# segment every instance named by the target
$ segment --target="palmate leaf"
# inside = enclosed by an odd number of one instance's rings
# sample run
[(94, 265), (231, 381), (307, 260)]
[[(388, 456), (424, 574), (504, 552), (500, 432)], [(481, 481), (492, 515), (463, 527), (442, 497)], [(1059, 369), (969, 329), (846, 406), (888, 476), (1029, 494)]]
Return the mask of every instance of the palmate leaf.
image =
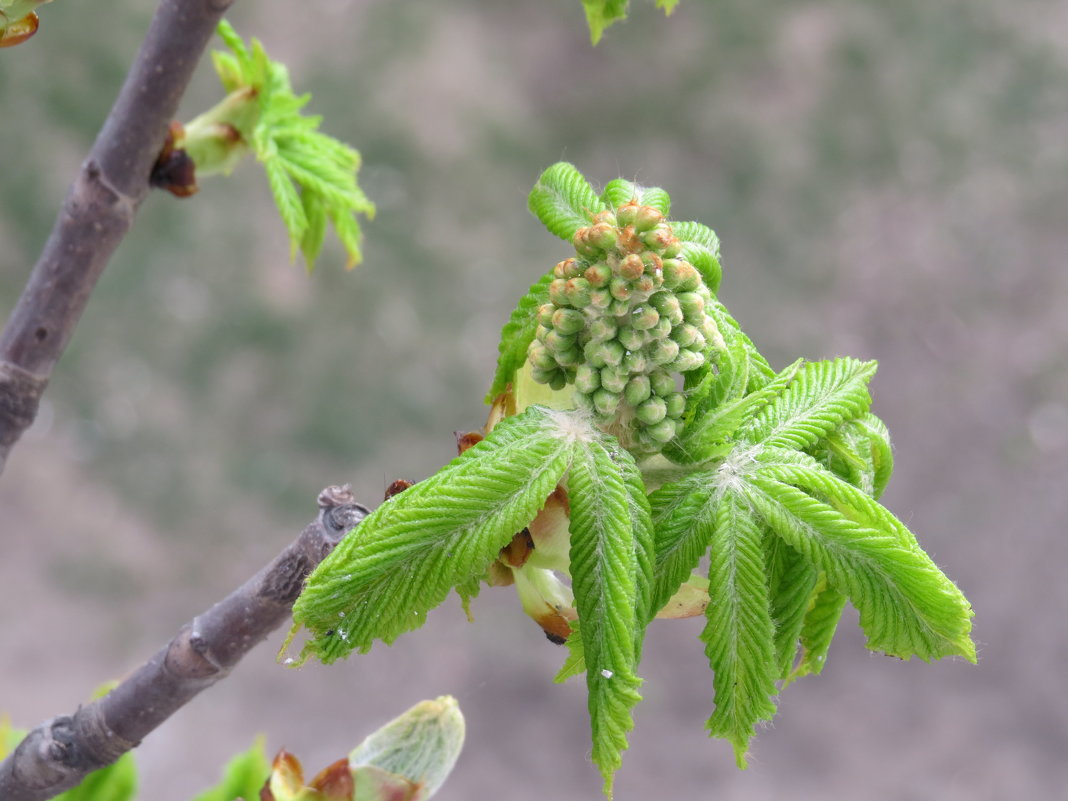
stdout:
[(754, 735), (754, 725), (774, 716), (777, 672), (774, 648), (774, 625), (770, 613), (762, 528), (753, 517), (745, 501), (733, 492), (724, 491), (722, 499), (716, 506), (715, 530), (711, 544), (709, 574), (709, 604), (706, 610), (707, 625), (700, 636), (714, 674), (715, 709), (707, 724), (710, 735), (727, 738), (733, 745), (738, 766), (745, 768), (748, 744)]
[(501, 333), (498, 347), (499, 353), (495, 377), (485, 400), (489, 404), (515, 380), (515, 375), (523, 366), (527, 359), (528, 348), (536, 336), (538, 307), (549, 302), (548, 286), (553, 279), (553, 274), (549, 272), (530, 287), (511, 314)]
[[(867, 635), (869, 648), (907, 659), (915, 655), (927, 661), (947, 655), (960, 655), (975, 662), (975, 650), (969, 636), (971, 608), (959, 590), (938, 569), (902, 525), (900, 530), (874, 529), (854, 522), (833, 506), (815, 498), (787, 482), (799, 478), (804, 469), (764, 468), (750, 476), (746, 493), (759, 515), (776, 533), (826, 574), (829, 585), (849, 598), (860, 613), (861, 626)], [(903, 540), (902, 529), (912, 543)]]
[(866, 386), (876, 368), (875, 363), (846, 358), (806, 363), (793, 377), (788, 386), (773, 401), (769, 402), (738, 435), (751, 442), (774, 446), (783, 446), (801, 449), (813, 445), (845, 421), (864, 414), (870, 405), (871, 399)]
[(635, 532), (635, 522), (647, 527), (648, 513), (633, 509), (639, 503), (627, 486), (632, 480), (632, 469), (621, 468), (622, 463), (633, 459), (611, 439), (577, 440), (567, 482), (570, 511), (570, 564), (586, 671), (593, 744), (593, 759), (604, 777), (606, 795), (611, 795), (612, 776), (621, 764), (620, 754), (627, 746), (626, 734), (633, 726), (630, 711), (640, 699), (636, 670), (651, 581), (651, 565), (635, 538), (651, 539), (651, 530)]
[(777, 670), (777, 678), (786, 679), (793, 670), (801, 635), (819, 574), (817, 569), (798, 552), (779, 537), (765, 529), (764, 543), (772, 617), (775, 631), (774, 640)]
[(714, 530), (717, 504), (721, 496), (711, 492), (716, 477), (714, 472), (704, 471), (692, 474), (682, 481), (664, 485), (649, 496), (655, 535), (655, 561), (652, 606), (658, 612), (690, 576), (707, 550)]
[(623, 179), (615, 179), (607, 183), (601, 194), (600, 199), (609, 209), (615, 209), (622, 205), (635, 201), (639, 204), (655, 208), (666, 217), (670, 214), (670, 197), (666, 191), (659, 187), (648, 187)]
[(579, 228), (589, 225), (592, 214), (605, 209), (603, 204), (585, 178), (571, 163), (558, 162), (545, 170), (539, 178), (528, 197), (528, 207), (550, 232), (570, 243)]
[(827, 653), (843, 611), (846, 600), (845, 596), (827, 585), (826, 576), (821, 576), (814, 590), (808, 606), (800, 633), (801, 656), (796, 665), (786, 678), (782, 687), (803, 676), (820, 674), (825, 664)]
[(720, 262), (719, 238), (709, 227), (697, 222), (671, 222), (674, 235), (680, 240), (683, 257), (697, 268), (710, 292), (717, 293), (722, 275), (722, 268)]
[(328, 663), (355, 650), (368, 651), (376, 638), (388, 642), (423, 623), (427, 611), (442, 602), (452, 588), (483, 572), (505, 544), (535, 516), (568, 467), (572, 441), (554, 423), (553, 414), (535, 406), (498, 424), (486, 439), (467, 451), (436, 474), (388, 500), (351, 532), (310, 576), (294, 607), (294, 624), (305, 626), (311, 634), (301, 658), (313, 655)]

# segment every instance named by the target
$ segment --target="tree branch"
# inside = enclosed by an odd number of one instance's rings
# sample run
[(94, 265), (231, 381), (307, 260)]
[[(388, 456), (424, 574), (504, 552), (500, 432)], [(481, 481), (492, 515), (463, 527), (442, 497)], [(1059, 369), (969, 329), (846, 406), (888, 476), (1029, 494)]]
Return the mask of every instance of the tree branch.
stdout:
[(42, 393), (74, 330), (96, 281), (130, 227), (137, 210), (149, 191), (149, 176), (185, 88), (221, 16), (234, 0), (162, 0), (139, 52), (116, 101), (68, 193), (50, 235), (17, 304), (0, 337), (0, 473), (13, 446), (34, 420)]
[(52, 718), (31, 731), (0, 765), (0, 798), (4, 801), (44, 801), (79, 783), (89, 773), (114, 762), (196, 695), (227, 675), (244, 655), (290, 617), (291, 607), (303, 587), (304, 578), (369, 511), (355, 501), (348, 486), (325, 488), (319, 497), (320, 516), (268, 565), (233, 593), (182, 627), (167, 645), (105, 696), (78, 709), (73, 715)]

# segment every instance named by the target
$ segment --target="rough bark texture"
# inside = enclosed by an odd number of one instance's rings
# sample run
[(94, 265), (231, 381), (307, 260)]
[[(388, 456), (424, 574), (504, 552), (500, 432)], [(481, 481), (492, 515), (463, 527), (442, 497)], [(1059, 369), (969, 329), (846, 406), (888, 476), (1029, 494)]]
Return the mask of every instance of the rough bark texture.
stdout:
[(114, 105), (68, 193), (40, 257), (0, 337), (0, 472), (12, 447), (34, 419), (42, 393), (74, 330), (96, 281), (130, 227), (137, 210), (149, 190), (149, 177), (182, 94), (221, 16), (234, 0), (162, 0), (141, 48)]
[(283, 552), (240, 588), (182, 627), (172, 640), (107, 695), (78, 709), (74, 714), (52, 718), (31, 731), (0, 765), (0, 798), (4, 801), (44, 801), (79, 783), (90, 772), (112, 763), (199, 693), (227, 675), (240, 659), (286, 620), (308, 574), (369, 511), (354, 500), (348, 487), (328, 487), (319, 497), (320, 513)]

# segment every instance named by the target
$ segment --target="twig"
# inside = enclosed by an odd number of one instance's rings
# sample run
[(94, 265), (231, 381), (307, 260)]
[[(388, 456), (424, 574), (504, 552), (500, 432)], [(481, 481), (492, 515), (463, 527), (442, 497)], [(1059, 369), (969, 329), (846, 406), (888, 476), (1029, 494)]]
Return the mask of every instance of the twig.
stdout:
[(35, 418), (40, 397), (74, 330), (96, 281), (130, 227), (137, 210), (149, 191), (149, 177), (187, 84), (221, 16), (234, 0), (162, 0), (139, 52), (116, 101), (68, 193), (47, 242), (21, 296), (0, 337), (0, 473), (13, 446)]
[(320, 515), (282, 553), (243, 586), (181, 628), (167, 645), (105, 696), (78, 709), (73, 715), (52, 718), (31, 731), (0, 765), (0, 798), (4, 801), (44, 801), (79, 783), (88, 773), (114, 762), (196, 695), (227, 675), (244, 655), (290, 617), (290, 611), (307, 575), (333, 548), (339, 540), (368, 514), (367, 508), (355, 502), (348, 485), (326, 488), (319, 496)]

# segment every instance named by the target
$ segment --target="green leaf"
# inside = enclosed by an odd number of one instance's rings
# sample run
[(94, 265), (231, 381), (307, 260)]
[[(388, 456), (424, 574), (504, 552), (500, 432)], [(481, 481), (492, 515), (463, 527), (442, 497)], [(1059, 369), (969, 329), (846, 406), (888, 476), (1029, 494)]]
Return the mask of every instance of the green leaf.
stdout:
[(575, 676), (585, 673), (586, 668), (581, 636), (579, 632), (580, 620), (571, 621), (571, 632), (565, 643), (568, 650), (568, 654), (561, 668), (553, 679), (554, 683), (563, 683)]
[(633, 726), (630, 710), (641, 699), (638, 689), (641, 682), (635, 672), (641, 625), (642, 581), (648, 586), (651, 576), (639, 577), (642, 566), (638, 556), (633, 527), (634, 519), (626, 481), (617, 461), (628, 458), (616, 443), (597, 441), (576, 441), (567, 483), (570, 511), (572, 587), (581, 626), (579, 631), (585, 660), (593, 745), (592, 757), (604, 777), (606, 794), (611, 796), (612, 778), (621, 763), (620, 753), (627, 748), (626, 734)]
[(813, 445), (844, 422), (866, 413), (871, 401), (866, 385), (876, 370), (876, 362), (863, 362), (848, 358), (840, 358), (830, 361), (808, 362), (794, 375), (788, 387), (762, 409), (738, 436), (751, 442), (773, 446), (785, 446), (801, 449)]
[(601, 194), (601, 200), (609, 208), (614, 210), (622, 205), (635, 201), (641, 205), (651, 206), (667, 217), (670, 211), (670, 197), (666, 191), (659, 187), (647, 187), (622, 179), (614, 179), (607, 184)]
[(570, 243), (578, 229), (588, 225), (593, 214), (605, 208), (583, 175), (570, 163), (558, 162), (544, 171), (533, 188), (528, 198), (528, 207), (550, 232)]
[(802, 630), (818, 578), (818, 570), (799, 553), (776, 535), (765, 532), (765, 560), (767, 567), (772, 619), (775, 626), (775, 649), (778, 678), (786, 679), (793, 669)]
[(260, 797), (260, 792), (271, 773), (271, 764), (264, 750), (264, 741), (262, 737), (257, 737), (252, 746), (245, 752), (230, 759), (225, 768), (223, 778), (216, 786), (197, 795), (194, 801), (234, 801), (238, 799), (253, 801)]
[(654, 610), (659, 612), (690, 576), (708, 549), (715, 522), (717, 505), (722, 496), (713, 492), (714, 472), (701, 472), (692, 475), (681, 481), (665, 485), (649, 495), (655, 534), (655, 562), (652, 604)]
[(695, 222), (671, 222), (674, 235), (681, 241), (683, 257), (697, 268), (710, 292), (717, 293), (722, 276), (722, 268), (719, 261), (720, 257), (719, 240), (715, 233), (705, 225)]
[(628, 4), (628, 0), (582, 0), (590, 31), (592, 44), (596, 45), (602, 37), (604, 29), (615, 22), (626, 18)]
[(796, 666), (786, 679), (783, 688), (793, 681), (806, 675), (818, 675), (822, 670), (826, 662), (826, 657), (846, 601), (845, 596), (828, 586), (825, 576), (821, 576), (809, 604), (800, 634), (801, 656)]
[(788, 482), (801, 480), (802, 469), (764, 468), (750, 477), (748, 495), (760, 515), (779, 536), (827, 574), (828, 584), (848, 597), (860, 613), (860, 623), (867, 636), (869, 648), (907, 659), (915, 655), (927, 661), (947, 655), (960, 655), (975, 662), (974, 645), (969, 637), (971, 609), (963, 595), (916, 544), (903, 542), (899, 531), (877, 530), (850, 520), (834, 507), (815, 498)]
[(767, 361), (759, 352), (753, 342), (742, 331), (738, 323), (729, 313), (720, 301), (714, 299), (711, 304), (706, 304), (706, 311), (714, 320), (728, 348), (736, 341), (743, 347), (750, 365), (748, 373), (749, 383), (746, 391), (754, 391), (770, 381), (776, 374)]
[(386, 501), (347, 536), (308, 578), (305, 589), (294, 606), (294, 622), (307, 627), (311, 636), (301, 656), (314, 655), (328, 663), (355, 650), (366, 652), (376, 638), (388, 642), (423, 623), (427, 611), (441, 603), (451, 589), (482, 573), (514, 535), (532, 520), (567, 469), (573, 433), (559, 423), (559, 414), (535, 406), (498, 424), (486, 438), (434, 475)]
[(55, 796), (56, 801), (131, 801), (137, 792), (137, 771), (132, 752), (122, 756), (114, 763), (87, 775), (79, 785)]
[(498, 346), (499, 352), (496, 373), (490, 389), (485, 399), (485, 403), (491, 403), (500, 393), (505, 391), (509, 384), (514, 384), (516, 374), (525, 364), (529, 347), (535, 336), (537, 328), (537, 313), (540, 306), (549, 302), (548, 288), (553, 278), (553, 273), (549, 272), (530, 287), (511, 314), (501, 333)]
[[(754, 419), (759, 420), (770, 406), (774, 405), (795, 378), (801, 368), (800, 359), (778, 374), (774, 380), (736, 400), (721, 402), (713, 406), (699, 401), (700, 407), (707, 409), (702, 416), (697, 417), (688, 423), (669, 449), (665, 449), (665, 454), (680, 464), (700, 464), (724, 456), (738, 439), (748, 438), (748, 429)], [(733, 395), (740, 386), (735, 375), (731, 375), (732, 383), (725, 391)]]
[(666, 15), (670, 15), (675, 9), (679, 1), (680, 0), (656, 0), (656, 7), (664, 10)]
[(715, 710), (706, 724), (710, 734), (728, 739), (733, 745), (738, 766), (745, 768), (748, 744), (754, 735), (754, 726), (762, 720), (770, 720), (775, 712), (776, 677), (774, 643), (774, 625), (771, 617), (762, 543), (763, 533), (744, 502), (735, 493), (727, 491), (716, 507), (715, 530), (710, 550), (709, 589), (710, 602), (706, 610), (707, 625), (701, 633), (706, 655), (714, 672)]

